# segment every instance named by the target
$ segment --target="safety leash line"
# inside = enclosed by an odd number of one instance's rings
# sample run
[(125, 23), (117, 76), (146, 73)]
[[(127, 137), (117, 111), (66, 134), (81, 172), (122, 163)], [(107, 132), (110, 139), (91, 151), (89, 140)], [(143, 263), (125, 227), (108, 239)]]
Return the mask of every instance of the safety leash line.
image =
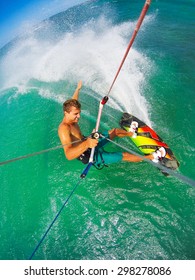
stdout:
[(132, 45), (139, 30), (145, 16), (151, 3), (151, 0), (146, 0), (146, 1), (140, 15), (135, 28), (132, 36), (129, 43), (123, 58), (121, 63), (116, 74), (114, 79), (108, 92), (107, 96), (109, 95), (116, 80), (124, 63), (129, 52)]
[(77, 143), (83, 141), (81, 140), (77, 140), (63, 145), (61, 145), (51, 148), (36, 152), (22, 156), (8, 160), (1, 162), (0, 161), (0, 166), (3, 165), (9, 164), (9, 163), (17, 161), (28, 158), (38, 155), (49, 152), (50, 151), (59, 149), (71, 144)]
[(128, 148), (127, 148), (120, 144), (115, 142), (101, 134), (100, 133), (100, 137), (107, 139), (110, 142), (121, 148), (126, 151), (139, 157), (144, 161), (148, 162), (149, 163), (157, 168), (162, 170), (164, 172), (169, 173), (167, 174), (171, 175), (189, 185), (194, 187), (195, 185), (195, 180), (192, 179), (179, 173), (164, 166), (154, 162), (153, 161), (148, 159), (132, 150)]
[(80, 176), (80, 177), (74, 188), (73, 188), (71, 192), (67, 198), (64, 202), (62, 206), (51, 223), (42, 237), (37, 245), (29, 258), (30, 261), (32, 259), (39, 248), (41, 244), (42, 244), (50, 230), (58, 218), (64, 208), (67, 204), (69, 200), (73, 194), (74, 193), (81, 182), (83, 177)]

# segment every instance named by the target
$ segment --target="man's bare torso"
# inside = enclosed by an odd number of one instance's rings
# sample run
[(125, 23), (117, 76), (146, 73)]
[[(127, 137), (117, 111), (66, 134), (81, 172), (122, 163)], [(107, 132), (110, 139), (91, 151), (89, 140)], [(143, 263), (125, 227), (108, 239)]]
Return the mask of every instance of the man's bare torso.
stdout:
[(76, 124), (67, 124), (63, 122), (60, 125), (62, 129), (64, 129), (69, 132), (69, 136), (70, 136), (72, 142), (79, 140), (81, 140), (83, 138), (79, 125), (75, 123)]

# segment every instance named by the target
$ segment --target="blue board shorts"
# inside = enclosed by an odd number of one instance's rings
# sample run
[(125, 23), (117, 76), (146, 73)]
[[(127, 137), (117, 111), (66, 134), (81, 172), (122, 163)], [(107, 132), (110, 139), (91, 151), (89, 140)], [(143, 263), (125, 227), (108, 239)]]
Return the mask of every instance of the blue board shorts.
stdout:
[(122, 160), (123, 157), (122, 152), (109, 152), (105, 151), (103, 147), (108, 143), (109, 143), (109, 140), (105, 139), (110, 137), (107, 131), (106, 133), (102, 133), (102, 134), (105, 138), (100, 138), (99, 142), (96, 148), (95, 149), (94, 160), (94, 164), (99, 167), (100, 165), (101, 167), (104, 163), (106, 165), (119, 162), (122, 161)]

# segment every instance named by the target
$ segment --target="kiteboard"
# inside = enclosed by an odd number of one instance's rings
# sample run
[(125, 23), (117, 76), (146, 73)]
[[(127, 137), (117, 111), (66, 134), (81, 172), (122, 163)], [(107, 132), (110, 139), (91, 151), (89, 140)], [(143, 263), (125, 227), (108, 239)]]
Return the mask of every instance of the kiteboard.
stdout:
[[(170, 148), (154, 130), (145, 123), (136, 117), (128, 113), (123, 113), (119, 123), (120, 123), (121, 128), (126, 129), (124, 130), (129, 131), (132, 121), (136, 121), (138, 124), (137, 135), (135, 138), (131, 137), (129, 137), (131, 140), (141, 152), (145, 155), (151, 154), (152, 153), (156, 151), (156, 149), (161, 148), (159, 147), (164, 147), (166, 151), (166, 155), (163, 159), (159, 161), (159, 163), (169, 169), (175, 170), (179, 167), (179, 163), (175, 156)], [(161, 172), (165, 175), (169, 174), (165, 172)]]

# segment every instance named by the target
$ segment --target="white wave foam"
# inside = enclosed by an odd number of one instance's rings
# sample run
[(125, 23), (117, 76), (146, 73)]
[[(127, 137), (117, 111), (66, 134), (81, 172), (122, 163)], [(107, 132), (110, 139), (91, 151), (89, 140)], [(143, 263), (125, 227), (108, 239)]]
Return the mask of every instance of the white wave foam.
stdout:
[[(73, 33), (66, 33), (56, 43), (51, 43), (51, 40), (44, 39), (37, 39), (33, 34), (29, 37), (18, 42), (2, 60), (0, 65), (5, 87), (15, 87), (28, 86), (28, 82), (33, 79), (48, 83), (56, 82), (65, 80), (75, 85), (78, 80), (83, 80), (83, 84), (88, 87), (94, 92), (96, 92), (103, 96), (107, 93), (110, 86), (122, 59), (135, 24), (127, 22), (116, 26), (102, 17), (95, 21), (90, 21)], [(148, 74), (151, 69), (151, 62), (148, 58), (138, 51), (132, 48), (128, 56), (111, 93), (110, 98), (109, 105), (121, 110), (130, 112), (147, 121), (149, 121), (147, 110), (147, 103), (142, 94), (142, 89)], [(47, 91), (46, 96), (50, 95)]]

